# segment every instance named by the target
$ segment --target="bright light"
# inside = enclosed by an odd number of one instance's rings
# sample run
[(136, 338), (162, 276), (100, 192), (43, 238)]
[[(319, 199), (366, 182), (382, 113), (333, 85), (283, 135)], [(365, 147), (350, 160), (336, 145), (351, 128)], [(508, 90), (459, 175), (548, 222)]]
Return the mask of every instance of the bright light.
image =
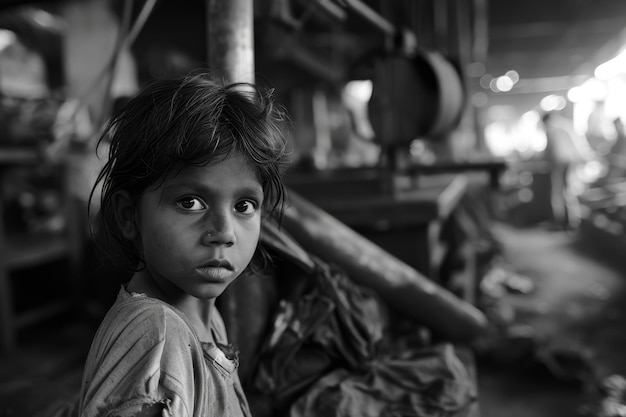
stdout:
[(567, 102), (566, 102), (565, 98), (559, 95), (549, 95), (545, 97), (540, 101), (540, 106), (542, 110), (547, 112), (552, 111), (562, 110), (566, 106)]
[(568, 99), (574, 104), (573, 109), (573, 122), (575, 131), (583, 135), (587, 130), (588, 118), (596, 103), (605, 101), (608, 96), (608, 92), (607, 83), (593, 77), (588, 79), (578, 86), (571, 88), (567, 94)]
[(534, 110), (526, 112), (520, 117), (520, 126), (522, 130), (523, 138), (527, 143), (527, 148), (534, 153), (540, 152), (545, 149), (547, 141), (543, 129), (539, 127), (540, 116), (538, 112)]
[(518, 72), (514, 70), (510, 70), (505, 73), (505, 76), (509, 77), (512, 80), (513, 84), (517, 83), (518, 82), (520, 78)]
[(16, 40), (16, 36), (14, 32), (7, 30), (0, 29), (0, 52), (1, 52), (7, 47), (14, 43)]
[(588, 119), (595, 106), (595, 101), (584, 98), (580, 102), (576, 102), (573, 108), (572, 118), (574, 130), (581, 135), (585, 135), (588, 129)]
[(505, 124), (500, 122), (492, 122), (485, 127), (485, 140), (488, 147), (494, 155), (498, 157), (507, 155), (513, 151), (513, 145), (511, 141), (506, 139), (510, 136)]
[(519, 74), (513, 70), (509, 70), (503, 75), (496, 77), (491, 76), (493, 75), (487, 74), (483, 75), (480, 79), (480, 83), (483, 88), (492, 90), (494, 92), (507, 92), (511, 91), (514, 86), (519, 80)]
[(607, 88), (604, 82), (596, 78), (590, 78), (580, 85), (581, 86), (574, 87), (568, 91), (568, 98), (573, 102), (581, 102), (587, 100), (598, 101), (605, 100), (607, 93)]
[(567, 96), (570, 101), (574, 103), (577, 103), (582, 101), (586, 98), (585, 97), (583, 89), (579, 86), (572, 88), (568, 91)]
[(540, 116), (537, 111), (529, 111), (518, 117), (516, 114), (511, 114), (508, 109), (502, 106), (494, 106), (489, 110), (492, 122), (486, 125), (485, 132), (485, 140), (488, 147), (493, 154), (497, 156), (508, 156), (515, 155), (523, 159), (529, 158), (544, 149), (546, 144), (545, 133), (539, 124)]
[(622, 50), (618, 55), (611, 59), (601, 64), (595, 69), (594, 73), (595, 77), (601, 80), (607, 80), (617, 75), (621, 74), (626, 73), (626, 50)]
[(614, 119), (618, 117), (622, 117), (625, 113), (626, 109), (626, 81), (622, 78), (615, 78), (607, 81), (607, 90), (611, 92), (607, 95), (605, 100), (606, 112), (607, 118)]
[(345, 92), (352, 97), (362, 102), (368, 102), (371, 97), (373, 89), (373, 84), (371, 80), (353, 80), (346, 83)]
[(535, 111), (531, 110), (524, 113), (520, 118), (521, 122), (529, 125), (533, 125), (539, 122), (540, 118), (539, 114)]
[(352, 113), (354, 124), (354, 128), (360, 137), (367, 139), (374, 139), (375, 133), (371, 125), (368, 110), (368, 103), (371, 98), (373, 90), (373, 84), (371, 80), (353, 80), (346, 83), (342, 92), (342, 100), (345, 105)]
[(499, 91), (506, 92), (510, 91), (513, 87), (514, 83), (512, 79), (509, 77), (505, 75), (506, 76), (501, 76), (496, 79), (496, 86), (498, 90)]

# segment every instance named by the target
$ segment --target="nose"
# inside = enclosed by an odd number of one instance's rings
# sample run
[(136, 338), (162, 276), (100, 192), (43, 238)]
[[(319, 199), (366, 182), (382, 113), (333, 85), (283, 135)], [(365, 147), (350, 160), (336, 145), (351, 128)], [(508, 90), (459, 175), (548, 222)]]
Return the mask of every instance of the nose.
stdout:
[(205, 231), (202, 238), (205, 245), (221, 245), (230, 246), (234, 245), (236, 241), (236, 237), (234, 229), (234, 222), (233, 215), (227, 210), (222, 210), (218, 211), (214, 211), (209, 214), (206, 224)]

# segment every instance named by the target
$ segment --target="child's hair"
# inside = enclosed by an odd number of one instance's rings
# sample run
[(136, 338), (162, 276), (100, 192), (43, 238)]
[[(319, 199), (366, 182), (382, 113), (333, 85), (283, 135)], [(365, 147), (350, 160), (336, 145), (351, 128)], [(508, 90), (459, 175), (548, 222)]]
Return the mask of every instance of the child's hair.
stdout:
[(283, 111), (273, 102), (272, 91), (247, 83), (228, 84), (213, 79), (207, 74), (197, 74), (175, 79), (152, 81), (113, 115), (98, 142), (98, 148), (104, 140), (110, 141), (108, 159), (97, 178), (90, 197), (90, 204), (98, 185), (102, 186), (99, 215), (95, 219), (95, 238), (104, 255), (121, 267), (130, 271), (140, 269), (144, 266), (141, 255), (133, 243), (122, 235), (115, 218), (115, 193), (126, 191), (136, 203), (145, 190), (178, 173), (187, 166), (202, 166), (225, 159), (233, 154), (241, 154), (253, 163), (265, 194), (263, 212), (281, 217), (284, 201), (285, 189), (282, 178), (286, 152), (286, 142), (282, 129), (286, 119)]

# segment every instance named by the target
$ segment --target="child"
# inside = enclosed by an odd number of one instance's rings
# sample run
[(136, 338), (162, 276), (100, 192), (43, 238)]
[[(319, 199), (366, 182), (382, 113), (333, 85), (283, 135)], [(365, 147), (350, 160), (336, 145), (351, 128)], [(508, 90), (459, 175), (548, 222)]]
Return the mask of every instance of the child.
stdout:
[(237, 356), (228, 348), (223, 321), (215, 307), (215, 299), (260, 255), (258, 247), (262, 216), (281, 215), (284, 191), (281, 175), (285, 153), (285, 140), (280, 130), (281, 113), (273, 104), (270, 94), (251, 84), (220, 84), (201, 74), (175, 80), (155, 81), (131, 100), (111, 119), (104, 137), (110, 138), (109, 159), (97, 179), (96, 186), (102, 186), (99, 215), (96, 220), (96, 237), (112, 261), (132, 271), (132, 278), (122, 288), (96, 333), (84, 370), (79, 409), (80, 416), (245, 416), (251, 414), (237, 374)]

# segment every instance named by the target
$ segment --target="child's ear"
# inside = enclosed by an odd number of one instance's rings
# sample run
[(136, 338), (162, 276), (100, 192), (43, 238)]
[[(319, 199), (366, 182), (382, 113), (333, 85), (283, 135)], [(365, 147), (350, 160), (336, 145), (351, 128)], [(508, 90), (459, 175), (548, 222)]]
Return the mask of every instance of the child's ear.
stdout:
[(135, 213), (133, 201), (128, 192), (124, 191), (118, 191), (113, 198), (113, 202), (115, 209), (115, 217), (117, 225), (125, 238), (131, 240), (132, 240), (136, 237), (137, 233), (135, 221)]

